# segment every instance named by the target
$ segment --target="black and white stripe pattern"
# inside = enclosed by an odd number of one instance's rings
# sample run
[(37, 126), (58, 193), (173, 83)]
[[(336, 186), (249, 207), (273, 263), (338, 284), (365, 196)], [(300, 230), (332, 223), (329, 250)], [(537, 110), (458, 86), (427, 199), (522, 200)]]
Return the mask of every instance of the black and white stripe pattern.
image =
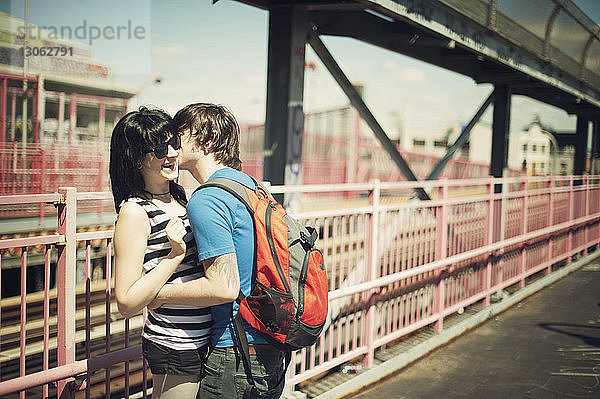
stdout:
[[(196, 349), (209, 343), (212, 321), (210, 309), (184, 305), (166, 304), (149, 312), (143, 331), (142, 336), (156, 343), (178, 350)], [(170, 252), (171, 246), (165, 232), (165, 228), (170, 219), (168, 215), (151, 202), (140, 198), (130, 198), (129, 200), (137, 203), (145, 210), (150, 220), (151, 232), (147, 242), (147, 246), (143, 266), (144, 272), (149, 272)], [(197, 248), (188, 218), (185, 214), (182, 218), (187, 232), (184, 238), (186, 245), (186, 254), (184, 259), (169, 279), (167, 284), (178, 284), (202, 277), (205, 273), (197, 258)]]

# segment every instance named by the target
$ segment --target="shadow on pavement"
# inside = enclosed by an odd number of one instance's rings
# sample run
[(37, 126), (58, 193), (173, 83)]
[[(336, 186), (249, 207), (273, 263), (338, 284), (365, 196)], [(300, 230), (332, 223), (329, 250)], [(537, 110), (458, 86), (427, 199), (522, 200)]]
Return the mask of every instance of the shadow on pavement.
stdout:
[[(586, 344), (591, 346), (600, 347), (600, 326), (593, 326), (576, 324), (568, 323), (539, 323), (538, 326), (547, 330), (570, 336), (572, 337), (581, 339)], [(599, 333), (595, 336), (591, 336), (582, 333), (586, 332), (590, 332), (590, 330), (594, 330), (590, 333), (597, 332)], [(576, 332), (572, 330), (585, 330)]]

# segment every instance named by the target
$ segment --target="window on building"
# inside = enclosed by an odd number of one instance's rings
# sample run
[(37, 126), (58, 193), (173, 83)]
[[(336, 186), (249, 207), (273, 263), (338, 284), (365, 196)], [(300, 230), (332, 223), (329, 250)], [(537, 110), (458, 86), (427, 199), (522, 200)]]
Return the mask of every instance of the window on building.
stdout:
[(535, 152), (533, 153), (537, 152), (537, 145), (533, 144), (532, 147), (532, 152)]
[(443, 148), (447, 147), (448, 143), (447, 140), (435, 140), (434, 142), (434, 146), (437, 147), (443, 147)]
[(542, 171), (546, 170), (545, 169), (545, 164), (543, 161), (540, 165), (541, 172)]
[(567, 173), (567, 164), (565, 162), (561, 162), (560, 167), (561, 165), (560, 174), (562, 175), (566, 175)]
[(525, 152), (526, 154), (528, 147), (528, 145), (526, 144), (524, 144), (522, 148), (523, 148), (523, 152)]
[(416, 146), (425, 146), (425, 140), (413, 139), (413, 145)]
[(546, 148), (545, 145), (542, 145), (540, 151), (543, 153), (545, 153)]

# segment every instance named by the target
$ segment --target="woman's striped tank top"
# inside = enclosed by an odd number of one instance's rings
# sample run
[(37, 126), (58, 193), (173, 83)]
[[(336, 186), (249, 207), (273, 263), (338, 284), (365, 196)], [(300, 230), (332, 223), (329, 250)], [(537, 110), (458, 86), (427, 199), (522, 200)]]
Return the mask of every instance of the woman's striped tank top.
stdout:
[[(210, 308), (171, 304), (165, 304), (155, 310), (149, 310), (142, 334), (143, 337), (156, 343), (178, 350), (196, 349), (209, 343), (212, 322)], [(171, 246), (166, 234), (165, 228), (171, 218), (163, 211), (150, 201), (138, 197), (127, 199), (138, 204), (146, 211), (150, 221), (151, 231), (147, 241), (147, 246), (143, 264), (144, 273), (150, 272), (170, 251)], [(197, 257), (197, 250), (196, 243), (186, 214), (181, 217), (187, 232), (183, 239), (186, 243), (186, 253), (184, 259), (169, 279), (167, 284), (178, 284), (204, 276), (204, 270)]]

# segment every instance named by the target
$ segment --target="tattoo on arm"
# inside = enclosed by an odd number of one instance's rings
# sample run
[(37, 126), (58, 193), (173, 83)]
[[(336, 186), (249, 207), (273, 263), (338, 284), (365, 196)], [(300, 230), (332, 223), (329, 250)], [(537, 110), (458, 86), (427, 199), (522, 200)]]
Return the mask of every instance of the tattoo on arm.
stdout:
[(205, 260), (203, 262), (207, 279), (213, 281), (217, 279), (221, 280), (224, 283), (227, 290), (232, 290), (236, 288), (239, 290), (239, 280), (240, 280), (236, 256), (234, 252)]

